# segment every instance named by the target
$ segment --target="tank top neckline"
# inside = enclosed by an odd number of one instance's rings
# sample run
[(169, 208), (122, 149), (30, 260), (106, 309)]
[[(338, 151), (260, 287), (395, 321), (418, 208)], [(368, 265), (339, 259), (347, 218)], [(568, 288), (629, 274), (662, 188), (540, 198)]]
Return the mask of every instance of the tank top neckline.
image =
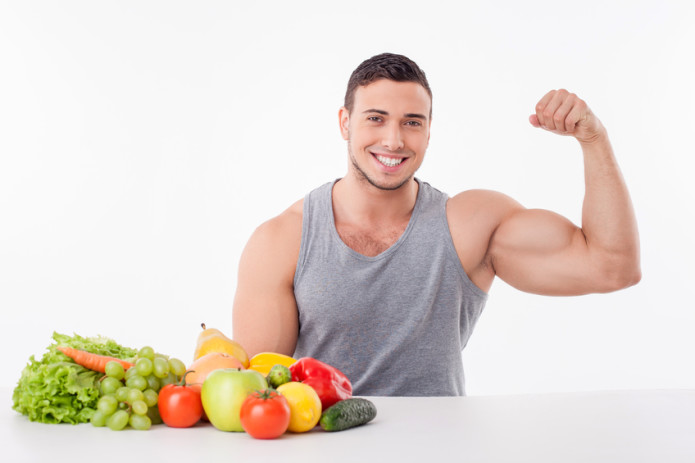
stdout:
[(333, 189), (335, 185), (342, 178), (338, 178), (333, 181), (328, 189), (328, 194), (324, 196), (324, 201), (328, 201), (326, 205), (330, 222), (330, 232), (331, 236), (345, 252), (355, 258), (366, 261), (377, 261), (385, 258), (394, 253), (407, 238), (415, 223), (421, 211), (423, 199), (423, 183), (415, 177), (414, 178), (418, 185), (418, 190), (415, 205), (411, 214), (408, 224), (398, 240), (385, 250), (376, 256), (367, 256), (358, 252), (347, 245), (342, 239), (337, 231), (332, 203)]

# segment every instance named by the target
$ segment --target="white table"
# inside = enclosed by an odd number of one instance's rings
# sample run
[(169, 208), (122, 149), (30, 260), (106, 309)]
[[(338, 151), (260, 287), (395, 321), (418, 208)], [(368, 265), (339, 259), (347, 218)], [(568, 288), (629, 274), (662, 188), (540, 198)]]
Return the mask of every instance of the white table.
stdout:
[(490, 462), (543, 463), (695, 462), (695, 390), (628, 391), (450, 398), (369, 398), (377, 405), (378, 417), (368, 425), (337, 433), (327, 433), (318, 428), (306, 434), (287, 434), (277, 440), (267, 441), (256, 440), (243, 433), (224, 433), (205, 423), (186, 429), (175, 429), (160, 425), (146, 431), (112, 431), (106, 428), (95, 428), (90, 425), (49, 425), (31, 422), (11, 409), (11, 388), (1, 388), (5, 404), (2, 408), (2, 461), (12, 462), (29, 461), (35, 462), (90, 461), (126, 463), (140, 461), (188, 462), (219, 461), (231, 462), (324, 463), (389, 461), (402, 462), (414, 461), (431, 463), (445, 461), (480, 463)]

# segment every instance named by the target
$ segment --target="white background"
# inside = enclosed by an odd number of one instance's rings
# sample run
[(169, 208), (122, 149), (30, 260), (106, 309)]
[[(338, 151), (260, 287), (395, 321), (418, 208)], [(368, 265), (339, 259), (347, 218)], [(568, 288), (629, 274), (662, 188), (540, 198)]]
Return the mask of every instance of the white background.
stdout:
[(692, 167), (695, 94), (695, 12), (689, 1), (514, 2), (398, 2), (289, 2), (13, 1), (0, 2), (0, 283), (2, 386), (14, 386), (30, 354), (42, 355), (54, 332), (109, 336), (130, 347), (150, 346), (190, 362), (201, 321), (230, 334), (238, 259), (251, 231), (313, 188), (346, 173), (346, 148), (338, 132), (337, 115), (349, 74), (364, 59), (384, 51), (407, 54), (426, 71), (435, 96), (431, 144), (418, 177), (451, 195), (472, 187), (506, 192), (528, 207), (553, 209), (579, 224), (583, 191), (582, 159), (576, 141), (531, 128), (527, 119), (538, 99), (551, 88), (567, 88), (586, 100), (608, 129), (636, 208), (641, 234), (643, 279), (639, 285), (616, 293), (572, 298), (549, 298), (521, 293), (498, 280), (464, 355), (469, 395), (581, 390), (695, 387), (695, 310), (690, 288), (694, 279)]

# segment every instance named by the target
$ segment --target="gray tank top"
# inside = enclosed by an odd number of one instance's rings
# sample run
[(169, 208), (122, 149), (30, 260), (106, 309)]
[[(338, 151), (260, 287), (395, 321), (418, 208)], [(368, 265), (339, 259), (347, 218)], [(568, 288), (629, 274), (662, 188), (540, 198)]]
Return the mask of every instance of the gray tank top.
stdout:
[(388, 249), (375, 257), (365, 256), (348, 247), (339, 236), (335, 227), (332, 204), (333, 181), (310, 192), (304, 199), (301, 245), (294, 281), (294, 290), (299, 316), (299, 335), (294, 357), (314, 357), (338, 368), (352, 381), (354, 395), (379, 396), (449, 396), (466, 394), (461, 353), (486, 302), (487, 294), (472, 283), (463, 269), (453, 244), (446, 217), (447, 195), (418, 180), (419, 187), (415, 207), (404, 234)]

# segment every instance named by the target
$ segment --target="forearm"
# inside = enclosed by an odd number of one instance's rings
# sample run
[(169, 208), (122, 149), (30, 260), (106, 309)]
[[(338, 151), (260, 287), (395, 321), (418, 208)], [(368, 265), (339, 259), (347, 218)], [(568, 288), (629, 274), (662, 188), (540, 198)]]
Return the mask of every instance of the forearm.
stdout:
[(582, 228), (590, 254), (595, 262), (599, 271), (604, 272), (607, 279), (615, 282), (616, 287), (625, 287), (636, 283), (640, 278), (640, 260), (638, 227), (629, 193), (607, 136), (605, 132), (591, 142), (580, 142), (583, 151), (585, 175), (585, 194), (582, 213)]

